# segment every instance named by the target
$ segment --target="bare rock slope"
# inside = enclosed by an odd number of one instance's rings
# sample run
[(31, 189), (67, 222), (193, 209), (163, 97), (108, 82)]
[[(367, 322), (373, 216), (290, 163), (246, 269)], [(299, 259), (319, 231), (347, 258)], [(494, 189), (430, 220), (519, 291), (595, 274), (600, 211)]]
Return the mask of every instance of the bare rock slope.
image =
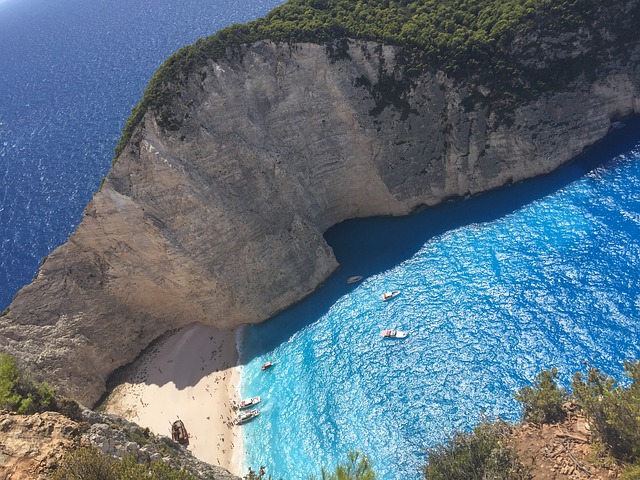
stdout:
[(52, 412), (45, 412), (32, 415), (21, 415), (0, 411), (0, 480), (45, 480), (50, 478), (55, 469), (63, 463), (64, 456), (80, 447), (94, 447), (99, 451), (109, 456), (121, 459), (127, 457), (133, 458), (137, 463), (164, 462), (175, 470), (188, 471), (193, 478), (213, 480), (241, 480), (222, 468), (199, 461), (184, 447), (166, 437), (156, 436), (119, 417), (85, 410), (82, 414), (81, 422), (74, 421), (58, 413)]
[(613, 119), (639, 112), (640, 73), (638, 48), (599, 69), (595, 78), (579, 80), (561, 91), (546, 94), (509, 111), (495, 110), (484, 98), (487, 88), (457, 83), (442, 73), (426, 73), (408, 83), (394, 47), (350, 40), (346, 56), (337, 60), (324, 46), (313, 44), (280, 45), (261, 40), (230, 59), (209, 64), (189, 76), (172, 108), (177, 130), (162, 129), (163, 120), (148, 113), (89, 205), (76, 232), (45, 261), (33, 283), (19, 292), (2, 321), (1, 349), (11, 353), (66, 394), (90, 406), (100, 397), (110, 372), (131, 361), (152, 340), (168, 330), (195, 322), (227, 327), (263, 320), (312, 292), (338, 265), (322, 233), (334, 224), (353, 217), (408, 214), (419, 205), (434, 205), (446, 199), (473, 194), (554, 170), (606, 135)]

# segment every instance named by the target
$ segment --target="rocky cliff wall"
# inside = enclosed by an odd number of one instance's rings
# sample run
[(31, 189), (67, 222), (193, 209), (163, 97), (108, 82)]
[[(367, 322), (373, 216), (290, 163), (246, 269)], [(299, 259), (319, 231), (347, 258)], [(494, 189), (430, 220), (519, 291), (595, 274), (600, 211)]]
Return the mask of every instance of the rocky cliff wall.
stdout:
[(394, 47), (351, 41), (338, 58), (324, 46), (312, 44), (277, 45), (262, 40), (228, 60), (210, 64), (189, 76), (172, 107), (170, 120), (147, 114), (85, 212), (82, 223), (68, 241), (49, 256), (32, 283), (19, 292), (2, 321), (1, 347), (68, 395), (90, 406), (100, 397), (110, 372), (132, 360), (147, 344), (167, 330), (197, 322), (223, 327), (262, 321), (312, 292), (338, 265), (322, 234), (332, 225), (353, 217), (407, 214), (420, 205), (434, 205), (446, 199), (473, 194), (554, 170), (606, 135), (613, 119), (639, 112), (640, 52), (638, 48), (600, 69), (594, 79), (577, 81), (562, 91), (544, 94), (518, 108), (496, 107), (486, 99), (497, 97), (485, 87), (459, 84), (442, 73), (425, 74), (408, 82)]

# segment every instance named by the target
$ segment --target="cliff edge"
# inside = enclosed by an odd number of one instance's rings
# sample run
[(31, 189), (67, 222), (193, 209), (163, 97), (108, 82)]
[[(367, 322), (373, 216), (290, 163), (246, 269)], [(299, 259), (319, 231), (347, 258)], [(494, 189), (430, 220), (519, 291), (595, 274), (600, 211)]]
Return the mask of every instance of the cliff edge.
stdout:
[[(590, 73), (581, 73), (565, 85), (515, 102), (496, 102), (502, 94), (495, 85), (465, 81), (437, 70), (410, 75), (402, 48), (368, 40), (345, 39), (337, 44), (277, 43), (266, 38), (230, 51), (223, 59), (210, 59), (186, 74), (162, 110), (147, 109), (89, 206), (76, 232), (46, 259), (33, 282), (19, 292), (1, 321), (0, 347), (69, 396), (91, 407), (102, 394), (111, 371), (132, 361), (143, 348), (167, 330), (198, 322), (224, 328), (264, 320), (309, 294), (338, 267), (322, 233), (345, 219), (377, 215), (404, 215), (419, 207), (485, 191), (556, 169), (608, 134), (613, 120), (640, 112), (640, 39), (625, 39), (625, 48), (603, 58), (603, 48), (590, 42), (589, 30), (578, 29), (559, 38), (529, 31), (511, 42), (512, 54), (529, 68), (546, 69), (551, 58), (556, 66), (577, 57), (593, 63)], [(637, 8), (637, 1), (621, 3)]]

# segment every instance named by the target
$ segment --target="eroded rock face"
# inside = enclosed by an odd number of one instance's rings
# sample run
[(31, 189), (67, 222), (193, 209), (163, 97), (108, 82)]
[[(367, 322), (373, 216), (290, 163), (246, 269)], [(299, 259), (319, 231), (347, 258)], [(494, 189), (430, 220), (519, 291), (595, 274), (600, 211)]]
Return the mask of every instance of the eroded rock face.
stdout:
[(0, 478), (19, 480), (46, 479), (51, 472), (59, 463), (66, 451), (76, 448), (80, 445), (81, 432), (77, 423), (57, 413), (47, 412), (30, 416), (15, 415), (0, 411)]
[(377, 215), (404, 215), (421, 205), (434, 205), (446, 199), (469, 195), (551, 171), (606, 135), (613, 119), (638, 112), (639, 49), (599, 71), (597, 79), (580, 81), (563, 91), (547, 94), (511, 112), (493, 111), (482, 98), (487, 89), (457, 84), (443, 74), (425, 74), (411, 83), (406, 82), (392, 47), (350, 41), (347, 59), (332, 61), (324, 46), (312, 44), (279, 45), (264, 40), (248, 47), (241, 57), (209, 65), (190, 76), (171, 112), (182, 123), (177, 131), (166, 131), (149, 112), (88, 207), (76, 232), (46, 260), (33, 283), (20, 291), (3, 320), (0, 346), (66, 394), (90, 406), (102, 395), (107, 377), (116, 368), (132, 361), (142, 348), (165, 331), (195, 322), (227, 327), (264, 320), (312, 292), (338, 265), (322, 234), (328, 227), (349, 218)]
[(86, 410), (82, 411), (82, 424), (54, 412), (47, 412), (30, 415), (20, 415), (0, 411), (0, 478), (15, 480), (47, 480), (62, 462), (64, 455), (82, 446), (93, 446), (106, 455), (117, 458), (133, 457), (136, 462), (147, 464), (152, 461), (163, 461), (176, 470), (186, 470), (197, 479), (220, 480), (241, 480), (225, 470), (198, 460), (185, 448), (168, 438), (154, 435), (136, 425), (116, 416)]

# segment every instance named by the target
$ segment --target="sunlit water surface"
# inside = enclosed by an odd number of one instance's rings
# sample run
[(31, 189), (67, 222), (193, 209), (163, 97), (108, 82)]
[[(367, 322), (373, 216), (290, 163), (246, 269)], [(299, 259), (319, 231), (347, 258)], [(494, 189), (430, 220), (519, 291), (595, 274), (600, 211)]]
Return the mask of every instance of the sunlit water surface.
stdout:
[[(262, 396), (260, 416), (244, 427), (248, 452), (247, 464), (256, 467), (263, 465), (278, 478), (303, 479), (346, 458), (346, 452), (356, 449), (368, 454), (380, 479), (418, 479), (425, 460), (424, 448), (441, 441), (454, 430), (471, 428), (484, 415), (517, 421), (521, 410), (511, 395), (532, 380), (542, 368), (558, 367), (567, 386), (573, 372), (585, 369), (584, 361), (622, 379), (622, 361), (639, 357), (640, 309), (640, 129), (637, 120), (586, 157), (555, 174), (468, 200), (447, 204), (404, 219), (384, 218), (346, 222), (327, 233), (328, 241), (334, 246), (342, 267), (315, 295), (263, 325), (248, 328), (244, 334), (242, 394)], [(411, 332), (405, 340), (382, 340), (380, 331), (391, 327)], [(386, 303), (380, 299), (382, 292), (399, 289), (402, 294)], [(366, 275), (361, 283), (347, 287), (345, 279), (354, 274)], [(268, 359), (276, 365), (264, 373), (259, 367)]]

